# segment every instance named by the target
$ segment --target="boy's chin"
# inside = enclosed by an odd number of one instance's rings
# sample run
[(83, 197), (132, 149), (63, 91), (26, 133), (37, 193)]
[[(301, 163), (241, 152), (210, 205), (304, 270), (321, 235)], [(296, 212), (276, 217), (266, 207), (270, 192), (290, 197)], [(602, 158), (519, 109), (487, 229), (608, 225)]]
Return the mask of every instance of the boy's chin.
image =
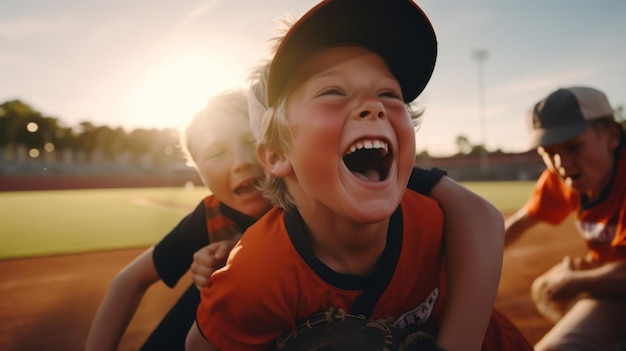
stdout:
[(350, 215), (355, 222), (364, 224), (381, 222), (389, 219), (396, 209), (399, 204), (398, 202), (390, 201), (385, 200), (367, 201), (360, 201), (355, 204), (355, 210), (350, 211)]

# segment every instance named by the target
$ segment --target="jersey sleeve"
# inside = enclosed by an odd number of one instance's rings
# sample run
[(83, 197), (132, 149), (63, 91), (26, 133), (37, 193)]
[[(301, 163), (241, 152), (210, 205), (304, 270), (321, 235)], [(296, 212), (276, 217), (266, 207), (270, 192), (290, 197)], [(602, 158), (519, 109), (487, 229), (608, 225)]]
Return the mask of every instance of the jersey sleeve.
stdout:
[(573, 199), (568, 195), (570, 192), (555, 173), (549, 170), (545, 170), (537, 181), (530, 197), (524, 206), (527, 211), (528, 215), (535, 219), (552, 224), (560, 224), (573, 211)]
[(412, 190), (423, 195), (428, 195), (432, 189), (441, 179), (447, 172), (441, 169), (435, 167), (428, 169), (424, 169), (417, 167), (413, 167), (412, 173), (411, 173), (407, 187)]
[(189, 269), (193, 260), (193, 254), (201, 248), (209, 244), (205, 207), (202, 201), (195, 209), (178, 223), (160, 242), (155, 245), (153, 256), (153, 261), (159, 276), (167, 286), (171, 287), (175, 286), (178, 281)]

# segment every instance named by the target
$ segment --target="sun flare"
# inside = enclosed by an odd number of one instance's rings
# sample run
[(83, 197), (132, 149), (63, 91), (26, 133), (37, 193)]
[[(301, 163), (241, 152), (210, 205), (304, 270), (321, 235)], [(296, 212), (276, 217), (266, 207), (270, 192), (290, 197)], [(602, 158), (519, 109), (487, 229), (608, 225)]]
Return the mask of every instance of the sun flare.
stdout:
[(238, 72), (222, 62), (211, 62), (205, 57), (193, 57), (192, 56), (154, 66), (140, 84), (131, 102), (132, 108), (133, 124), (152, 126), (159, 128), (169, 127), (182, 129), (195, 113), (202, 108), (210, 97), (225, 90), (243, 86), (245, 72)]

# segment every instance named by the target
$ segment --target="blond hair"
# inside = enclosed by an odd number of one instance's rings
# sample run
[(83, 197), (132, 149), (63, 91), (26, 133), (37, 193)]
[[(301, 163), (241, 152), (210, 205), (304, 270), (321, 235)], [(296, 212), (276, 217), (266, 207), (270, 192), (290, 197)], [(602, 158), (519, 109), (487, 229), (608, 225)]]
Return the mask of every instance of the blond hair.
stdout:
[(198, 138), (202, 136), (193, 131), (201, 130), (199, 127), (211, 118), (223, 118), (226, 122), (232, 115), (239, 115), (248, 118), (248, 104), (246, 91), (239, 89), (225, 91), (210, 98), (204, 108), (197, 112), (185, 128), (180, 135), (179, 142), (182, 153), (186, 161), (186, 164), (198, 170), (197, 162), (199, 155), (197, 154), (198, 150), (194, 147), (198, 142)]

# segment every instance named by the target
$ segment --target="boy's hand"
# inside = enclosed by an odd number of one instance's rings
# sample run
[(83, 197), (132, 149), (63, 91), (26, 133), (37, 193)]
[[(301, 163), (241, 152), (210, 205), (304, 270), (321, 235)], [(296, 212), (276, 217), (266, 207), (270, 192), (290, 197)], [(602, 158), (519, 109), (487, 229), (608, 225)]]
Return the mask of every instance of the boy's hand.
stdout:
[(229, 253), (238, 241), (239, 240), (224, 240), (210, 244), (197, 251), (193, 256), (193, 261), (191, 268), (192, 279), (196, 287), (200, 290), (206, 286), (210, 277), (215, 271), (223, 266)]
[(574, 270), (585, 270), (597, 268), (603, 264), (595, 258), (591, 252), (588, 252), (585, 256), (579, 257), (573, 257), (572, 260), (573, 266), (572, 266)]
[(580, 292), (571, 289), (571, 283), (574, 278), (577, 266), (581, 264), (580, 260), (570, 258), (569, 256), (565, 256), (561, 262), (557, 264), (533, 281), (531, 288), (531, 296), (536, 307), (541, 314), (548, 319), (554, 322), (560, 319), (570, 306), (574, 297)]

